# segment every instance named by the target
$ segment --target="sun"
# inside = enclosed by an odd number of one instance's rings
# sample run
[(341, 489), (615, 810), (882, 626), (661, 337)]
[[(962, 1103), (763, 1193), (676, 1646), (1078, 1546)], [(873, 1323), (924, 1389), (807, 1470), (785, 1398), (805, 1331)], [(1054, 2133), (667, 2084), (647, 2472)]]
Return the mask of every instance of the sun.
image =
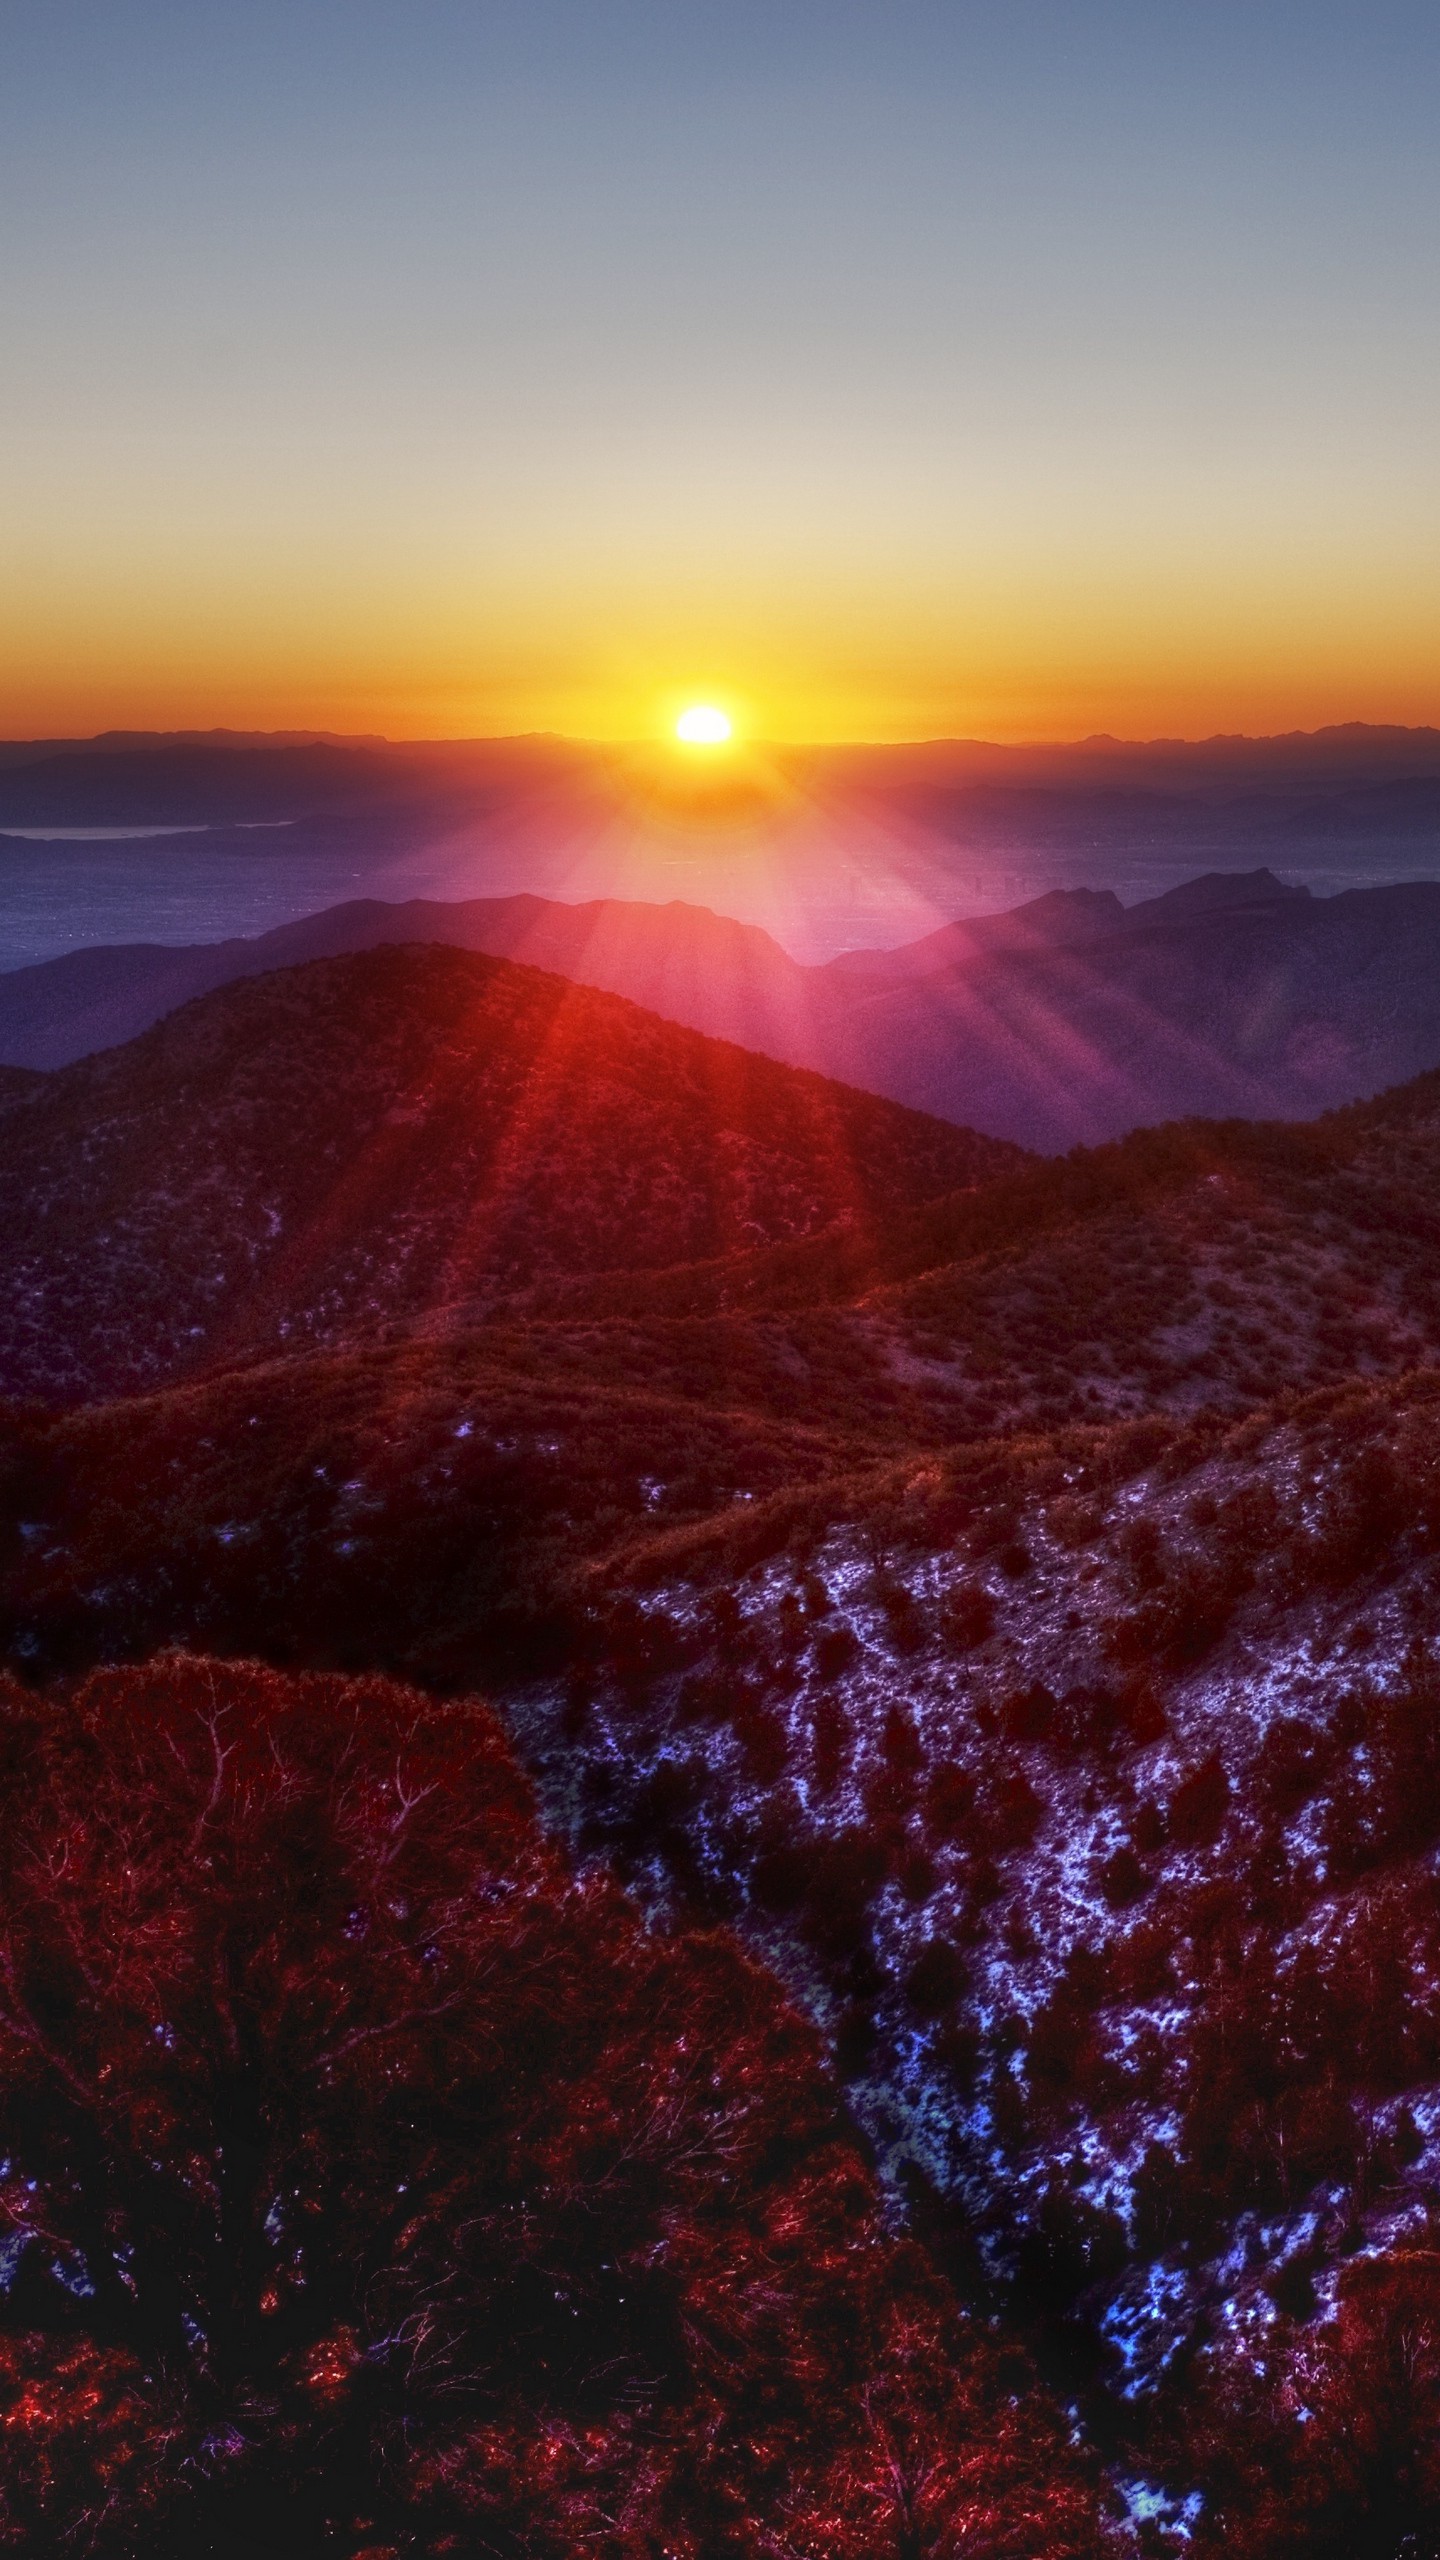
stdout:
[(713, 705), (697, 704), (684, 709), (675, 725), (675, 736), (684, 744), (694, 746), (716, 746), (728, 743), (732, 736), (732, 722), (725, 712)]

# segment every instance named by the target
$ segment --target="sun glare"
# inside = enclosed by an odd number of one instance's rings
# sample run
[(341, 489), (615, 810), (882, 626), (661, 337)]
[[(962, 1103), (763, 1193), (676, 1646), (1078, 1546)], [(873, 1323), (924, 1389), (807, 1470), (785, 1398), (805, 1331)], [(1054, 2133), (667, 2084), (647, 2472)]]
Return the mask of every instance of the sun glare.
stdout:
[(732, 722), (723, 711), (712, 705), (693, 705), (682, 713), (676, 723), (676, 737), (687, 745), (712, 746), (726, 744), (732, 736)]

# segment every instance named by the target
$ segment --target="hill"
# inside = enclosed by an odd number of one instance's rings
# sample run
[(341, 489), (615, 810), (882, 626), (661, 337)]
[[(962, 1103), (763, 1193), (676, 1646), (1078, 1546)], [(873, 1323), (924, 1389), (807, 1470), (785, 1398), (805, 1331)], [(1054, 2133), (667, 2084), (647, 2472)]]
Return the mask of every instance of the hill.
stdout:
[(668, 1025), (632, 1006), (529, 969), (456, 952), (402, 948), (324, 962), (226, 989), (185, 1008), (136, 1042), (0, 1098), (0, 1265), (10, 1313), (0, 1371), (8, 1392), (60, 1396), (118, 1392), (263, 1348), (354, 1337), (439, 1312), (482, 1314), (551, 1275), (666, 1266), (845, 1223), (866, 1227), (1017, 1161), (1015, 1151)]
[(138, 944), (86, 948), (0, 977), (0, 1049), (20, 1065), (46, 1070), (129, 1040), (180, 1005), (223, 985), (323, 957), (402, 943), (442, 945), (520, 961), (614, 992), (678, 1022), (772, 1054), (782, 1051), (808, 977), (764, 931), (677, 901), (661, 906), (614, 900), (569, 904), (521, 893), (511, 897), (454, 902), (355, 900), (259, 936), (188, 947)]
[(1103, 1141), (1136, 1126), (1185, 1116), (1303, 1117), (1372, 1094), (1440, 1063), (1440, 885), (1424, 881), (1317, 898), (1263, 870), (1201, 877), (1125, 908), (1112, 893), (1059, 890), (1007, 912), (947, 926), (897, 950), (852, 951), (822, 966), (801, 967), (765, 932), (695, 906), (606, 899), (572, 905), (528, 895), (460, 903), (355, 901), (257, 938), (182, 949), (140, 945), (81, 951), (0, 977), (0, 1054), (18, 1066), (50, 1067), (132, 1036), (173, 1006), (218, 985), (325, 954), (407, 941), (443, 943), (524, 961), (628, 997), (671, 1019), (1045, 1153)]
[[(1436, 2311), (1423, 2256), (1440, 2136), (1440, 1950), (1433, 1942), (1433, 1862), (1440, 1836), (1440, 1689), (1431, 1652), (1440, 1552), (1435, 1369), (1284, 1397), (1236, 1422), (1217, 1412), (943, 1444), (821, 1434), (750, 1410), (557, 1379), (557, 1336), (537, 1327), (528, 1378), (484, 1335), (286, 1362), (59, 1419), (12, 1413), (4, 1430), (5, 1643), (16, 1664), (49, 1675), (186, 1636), (271, 1659), (407, 1671), (444, 1690), (496, 1682), (551, 1817), (668, 1910), (741, 1927), (812, 2010), (933, 2255), (1025, 2337), (1149, 2515), (1205, 2515), (1204, 2549), (1301, 2555), (1311, 2544), (1263, 2519), (1278, 2479), (1307, 2494), (1318, 2474), (1348, 2532), (1369, 2521), (1369, 2491), (1345, 2478), (1350, 2413), (1377, 2366)], [(1409, 2463), (1424, 2440), (1424, 2403), (1388, 2409), (1387, 2461)], [(1324, 2355), (1320, 2434), (1297, 2440), (1296, 2382)]]
[(1142, 1123), (1192, 1116), (1300, 1117), (1380, 1090), (1440, 1063), (1440, 886), (1424, 882), (1316, 899), (1262, 873), (1193, 883), (1123, 911), (1086, 940), (1024, 954), (995, 953), (926, 976), (923, 987), (878, 973), (867, 987), (867, 1002), (826, 1049), (831, 1071), (1048, 1152), (1107, 1138)]
[[(48, 1666), (165, 1640), (282, 1644), (287, 1658), (385, 1662), (426, 1678), (471, 1678), (579, 1644), (593, 1573), (652, 1545), (762, 1537), (786, 1501), (831, 1520), (871, 1507), (895, 1471), (970, 1466), (976, 1451), (1090, 1432), (1216, 1435), (1338, 1386), (1378, 1390), (1440, 1360), (1440, 1077), (1310, 1129), (1193, 1126), (1140, 1136), (1058, 1167), (1041, 1163), (884, 1220), (667, 1270), (565, 1275), (494, 1303), (428, 1301), (358, 1341), (336, 1321), (327, 1348), (285, 1340), (282, 1359), (260, 1357), (257, 1332), (238, 1366), (194, 1356), (191, 1380), (62, 1416), (12, 1411), (4, 1504), (11, 1639)], [(177, 1292), (198, 1251), (178, 1227), (167, 1238)], [(625, 1200), (634, 1171), (623, 1157), (607, 1169)], [(32, 1363), (69, 1358), (68, 1334)], [(597, 1164), (596, 1232), (607, 1233)]]

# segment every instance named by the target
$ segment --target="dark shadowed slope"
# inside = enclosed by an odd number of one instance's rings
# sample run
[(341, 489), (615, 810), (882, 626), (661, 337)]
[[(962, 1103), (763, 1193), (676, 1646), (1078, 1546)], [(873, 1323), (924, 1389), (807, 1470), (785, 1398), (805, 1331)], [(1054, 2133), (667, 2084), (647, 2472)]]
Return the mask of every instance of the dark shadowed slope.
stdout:
[(1303, 1117), (1380, 1090), (1440, 1063), (1440, 885), (1421, 882), (1318, 899), (1261, 871), (1209, 876), (1126, 910), (1110, 892), (1057, 891), (1009, 913), (948, 926), (900, 950), (853, 952), (821, 968), (800, 967), (764, 932), (694, 906), (603, 900), (575, 906), (529, 896), (459, 903), (355, 901), (257, 939), (177, 950), (141, 945), (84, 951), (0, 978), (0, 1054), (19, 1065), (50, 1067), (130, 1037), (179, 1003), (218, 985), (324, 954), (408, 941), (450, 944), (515, 958), (624, 995), (678, 1022), (1048, 1153), (1178, 1116)]
[[(1399, 2559), (1432, 2512), (1440, 2331), (1433, 2211), (1440, 2160), (1440, 1766), (1433, 1636), (1440, 1561), (1436, 1420), (1436, 1325), (1434, 1081), (1314, 1130), (1179, 1130), (902, 1218), (837, 1283), (838, 1239), (735, 1257), (737, 1312), (519, 1322), (248, 1367), (107, 1408), (0, 1416), (4, 1645), (33, 1676), (181, 1638), (282, 1661), (383, 1667), (455, 1689), (496, 1673), (552, 1814), (674, 1904), (754, 1932), (824, 2023), (867, 2123), (898, 2151), (921, 2228), (1039, 2343), (1121, 2474), (1164, 2486), (1205, 2551), (1261, 2560)], [(996, 1437), (941, 1383), (955, 1357), (982, 1363)], [(697, 1274), (632, 1286), (694, 1294)]]
[(441, 1309), (477, 1314), (548, 1276), (666, 1267), (851, 1222), (865, 1228), (1014, 1163), (1015, 1151), (667, 1024), (635, 1007), (537, 971), (457, 952), (405, 948), (316, 963), (205, 997), (134, 1043), (25, 1088), (0, 1111), (0, 1284), (5, 1291), (4, 1378), (11, 1390), (70, 1396), (131, 1388), (248, 1350), (371, 1332)]

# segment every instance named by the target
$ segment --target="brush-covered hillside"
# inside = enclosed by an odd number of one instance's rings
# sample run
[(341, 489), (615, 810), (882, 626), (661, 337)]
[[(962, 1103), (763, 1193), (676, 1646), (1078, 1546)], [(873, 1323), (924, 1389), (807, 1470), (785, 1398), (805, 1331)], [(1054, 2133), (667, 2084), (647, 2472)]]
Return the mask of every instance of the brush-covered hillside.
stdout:
[(866, 1228), (1019, 1161), (1018, 1151), (669, 1025), (631, 1005), (524, 967), (450, 950), (398, 948), (320, 962), (200, 998), (130, 1045), (0, 1093), (0, 1279), (8, 1307), (0, 1382), (10, 1392), (72, 1397), (127, 1390), (255, 1349), (352, 1337), (443, 1310), (482, 1312), (544, 1277), (656, 1268), (813, 1233), (838, 1222)]
[[(549, 1275), (484, 1313), (471, 1301), (380, 1328), (367, 1305), (359, 1338), (194, 1364), (201, 1374), (112, 1404), (12, 1406), (0, 1492), (9, 1522), (8, 1623), (34, 1662), (90, 1659), (96, 1645), (269, 1640), (304, 1658), (364, 1662), (372, 1645), (411, 1671), (450, 1679), (574, 1644), (593, 1574), (632, 1540), (747, 1527), (775, 1496), (864, 1503), (877, 1470), (958, 1462), (958, 1452), (1128, 1426), (1213, 1430), (1321, 1391), (1404, 1378), (1440, 1355), (1440, 1079), (1427, 1080), (1312, 1127), (1188, 1124), (1053, 1165), (1033, 1164), (916, 1208), (831, 1226), (815, 1238), (654, 1270)], [(622, 1200), (664, 1171), (625, 1160), (619, 1131), (614, 1179)], [(590, 1167), (596, 1228), (616, 1236), (602, 1165)], [(177, 1212), (170, 1241), (173, 1268), (196, 1259)], [(644, 1145), (654, 1124), (637, 1114), (630, 1143)]]
[[(467, 989), (447, 1034), (467, 1091), (527, 1088), (497, 1036), (478, 1066), (453, 1027), (477, 989), (548, 1008), (528, 1072), (554, 1104), (538, 1166), (574, 1161), (578, 1243), (567, 1252), (563, 1200), (541, 1188), (523, 1199), (541, 1240), (494, 1279), (458, 1291), (418, 1249), (381, 1322), (362, 1272), (307, 1334), (212, 1336), (191, 1370), (121, 1399), (13, 1401), (0, 1417), (0, 1636), (13, 1671), (56, 1696), (99, 1666), (182, 1643), (278, 1666), (406, 1678), (433, 1695), (495, 1697), (553, 1828), (643, 1898), (661, 1932), (723, 1925), (778, 1968), (874, 2145), (891, 2212), (992, 2338), (1034, 2362), (1124, 2505), (1133, 2549), (1247, 2560), (1429, 2560), (1440, 2544), (1440, 1080), (1429, 1078), (1307, 1126), (1185, 1123), (1053, 1164), (990, 1156), (977, 1143), (556, 983), (454, 954), (375, 954), (213, 997), (113, 1059), (27, 1089), (0, 1131), (42, 1126), (69, 1077), (149, 1079), (132, 1122), (119, 1121), (106, 1180), (153, 1205), (173, 1147), (168, 1236), (157, 1206), (146, 1227), (175, 1269), (238, 1161), (255, 1044), (201, 1053), (231, 1003), (283, 1024), (308, 988), (322, 1000), (275, 1054), (310, 1058), (302, 1128), (320, 1165), (328, 1131), (358, 1132), (332, 1193), (360, 1198), (377, 1096), (400, 1089), (370, 1062), (385, 1038), (417, 1037), (330, 992), (414, 983)], [(400, 1124), (413, 1154), (363, 1196), (454, 1200), (460, 1111)], [(707, 1153), (718, 1133), (768, 1131), (768, 1226), (741, 1228)], [(598, 1111), (597, 1056), (662, 1059), (634, 1108)], [(958, 2560), (968, 2546), (912, 2519), (858, 2545)], [(808, 1133), (846, 1130), (851, 1190)], [(1002, 2518), (974, 2546), (1026, 2550)]]

